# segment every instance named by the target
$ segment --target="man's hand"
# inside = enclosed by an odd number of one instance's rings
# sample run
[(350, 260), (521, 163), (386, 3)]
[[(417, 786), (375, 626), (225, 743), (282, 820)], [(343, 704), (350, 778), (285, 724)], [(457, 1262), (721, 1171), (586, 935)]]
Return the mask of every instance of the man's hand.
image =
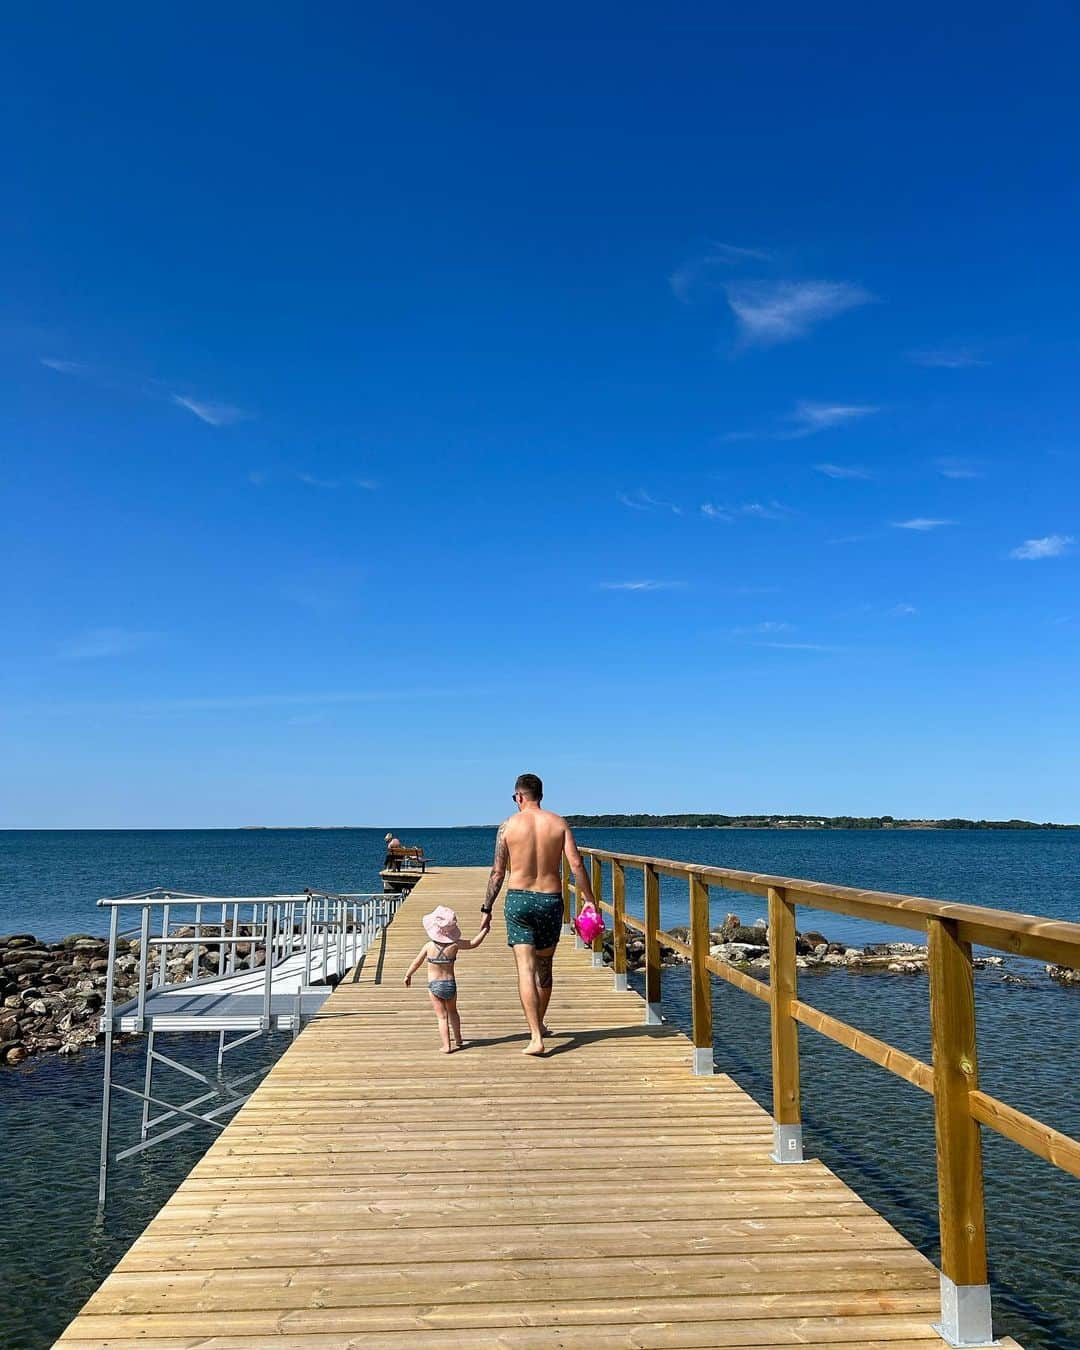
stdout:
[(481, 908), (481, 921), (480, 930), (481, 934), (485, 934), (490, 930), (492, 923), (492, 915), (491, 911), (486, 911)]

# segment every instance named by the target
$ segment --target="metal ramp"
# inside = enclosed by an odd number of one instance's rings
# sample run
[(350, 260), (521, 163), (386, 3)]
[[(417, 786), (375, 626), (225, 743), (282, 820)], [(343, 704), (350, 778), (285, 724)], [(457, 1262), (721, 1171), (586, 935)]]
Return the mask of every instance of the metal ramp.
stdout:
[[(246, 897), (209, 896), (159, 888), (97, 902), (110, 910), (108, 971), (101, 1023), (105, 1044), (98, 1204), (104, 1208), (108, 1182), (113, 1094), (119, 1092), (142, 1102), (139, 1141), (115, 1153), (114, 1162), (141, 1153), (200, 1124), (220, 1131), (225, 1125), (218, 1117), (231, 1115), (251, 1094), (239, 1089), (266, 1070), (258, 1070), (230, 1080), (223, 1070), (228, 1053), (266, 1033), (286, 1031), (296, 1036), (305, 1022), (316, 1015), (334, 987), (351, 969), (356, 971), (404, 899), (397, 894), (334, 894), (308, 890), (301, 894)], [(156, 1041), (163, 1033), (217, 1033), (217, 1074), (215, 1078), (161, 1051)], [(113, 1080), (113, 1051), (116, 1034), (145, 1034), (145, 1064), (142, 1092)], [(199, 1083), (203, 1090), (184, 1102), (170, 1102), (158, 1095), (153, 1082), (155, 1066), (167, 1067)], [(124, 977), (137, 986), (133, 996), (118, 1004), (115, 995)]]

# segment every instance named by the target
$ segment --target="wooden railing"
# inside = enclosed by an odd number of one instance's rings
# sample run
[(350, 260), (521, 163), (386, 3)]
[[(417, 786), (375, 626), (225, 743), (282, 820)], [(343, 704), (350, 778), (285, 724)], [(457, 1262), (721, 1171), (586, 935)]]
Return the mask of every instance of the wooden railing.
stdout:
[[(645, 948), (644, 979), (645, 1021), (660, 1021), (662, 945), (689, 959), (695, 1073), (713, 1073), (712, 975), (770, 1005), (775, 1162), (803, 1162), (798, 1027), (799, 1022), (933, 1095), (934, 1102), (941, 1254), (942, 1334), (952, 1346), (984, 1345), (991, 1337), (980, 1126), (987, 1126), (1059, 1168), (1080, 1177), (1080, 1143), (979, 1089), (972, 945), (1071, 967), (1080, 967), (1080, 924), (966, 905), (588, 848), (592, 889), (599, 905), (612, 918), (613, 970), (616, 988), (627, 989), (627, 930), (642, 934)], [(799, 904), (927, 934), (932, 1065), (807, 1004), (798, 997), (795, 911)], [(766, 983), (710, 955), (710, 887), (764, 896), (768, 906), (769, 979)], [(684, 942), (660, 926), (660, 877), (685, 880), (689, 893), (689, 942)], [(626, 912), (626, 868), (641, 868), (644, 888), (644, 921)], [(567, 924), (580, 906), (571, 874), (563, 864), (564, 917)], [(603, 964), (603, 937), (593, 943), (593, 965)], [(604, 863), (611, 869), (610, 899), (603, 898)]]

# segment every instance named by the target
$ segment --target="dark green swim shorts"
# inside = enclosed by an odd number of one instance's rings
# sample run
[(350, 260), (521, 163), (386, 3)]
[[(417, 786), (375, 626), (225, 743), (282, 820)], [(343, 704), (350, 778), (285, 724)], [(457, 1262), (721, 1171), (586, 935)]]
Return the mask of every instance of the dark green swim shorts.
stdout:
[(561, 893), (546, 893), (527, 890), (509, 890), (506, 895), (504, 912), (507, 931), (508, 945), (529, 944), (541, 950), (556, 947), (561, 933), (563, 914), (563, 903)]

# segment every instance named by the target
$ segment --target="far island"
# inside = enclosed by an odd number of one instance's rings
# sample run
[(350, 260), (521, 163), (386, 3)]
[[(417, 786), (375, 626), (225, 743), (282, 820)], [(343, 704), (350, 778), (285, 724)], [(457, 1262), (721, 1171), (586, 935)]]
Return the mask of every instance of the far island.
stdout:
[(1080, 824), (1041, 823), (1018, 819), (1002, 820), (973, 820), (961, 818), (935, 819), (905, 819), (888, 816), (857, 817), (845, 816), (765, 815), (675, 814), (616, 813), (589, 815), (569, 815), (565, 818), (572, 827), (649, 828), (844, 829), (891, 830), (1078, 830)]

